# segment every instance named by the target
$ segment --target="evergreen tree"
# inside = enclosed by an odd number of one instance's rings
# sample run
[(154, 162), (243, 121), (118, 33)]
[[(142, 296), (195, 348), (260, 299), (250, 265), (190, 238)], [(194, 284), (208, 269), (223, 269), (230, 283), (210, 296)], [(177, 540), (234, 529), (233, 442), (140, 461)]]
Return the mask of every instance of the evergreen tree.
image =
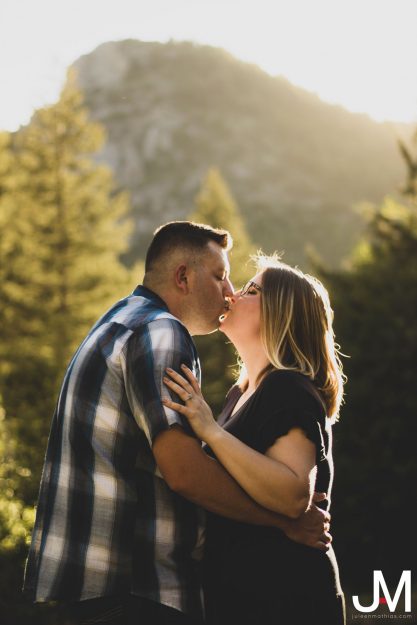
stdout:
[[(206, 223), (214, 227), (223, 228), (230, 232), (234, 242), (232, 250), (229, 255), (231, 264), (231, 278), (233, 283), (238, 288), (244, 285), (254, 272), (253, 266), (250, 262), (250, 257), (256, 251), (247, 232), (244, 221), (226, 183), (217, 169), (213, 168), (208, 171), (196, 199), (196, 209), (188, 218), (196, 222)], [(227, 391), (234, 382), (234, 373), (236, 361), (236, 353), (221, 331), (209, 336), (195, 338), (202, 364), (203, 378), (203, 391), (215, 414), (219, 413)]]
[[(336, 272), (322, 271), (323, 278), (330, 288), (335, 314), (336, 334), (344, 352), (349, 356), (344, 365), (348, 378), (346, 402), (336, 434), (335, 452), (337, 467), (333, 512), (334, 533), (338, 540), (337, 547), (344, 577), (349, 587), (355, 584), (355, 592), (366, 591), (374, 569), (382, 569), (388, 584), (396, 585), (402, 571), (416, 566), (417, 541), (415, 535), (415, 516), (411, 508), (410, 494), (417, 480), (417, 461), (415, 452), (417, 399), (416, 394), (417, 330), (415, 322), (417, 314), (417, 213), (414, 204), (404, 205), (393, 199), (388, 199), (370, 215), (367, 237), (354, 252), (349, 270)], [(395, 541), (386, 540), (395, 531)]]
[(102, 307), (113, 300), (116, 291), (123, 293), (129, 277), (125, 269), (117, 260), (126, 247), (129, 225), (124, 220), (128, 204), (124, 193), (115, 194), (112, 174), (106, 167), (98, 165), (89, 157), (100, 149), (104, 139), (103, 128), (90, 122), (79, 92), (71, 75), (56, 105), (36, 111), (30, 124), (19, 133), (16, 139), (18, 167), (26, 173), (18, 219), (23, 222), (26, 229), (22, 234), (22, 247), (26, 260), (30, 262), (30, 288), (39, 311), (33, 306), (31, 320), (36, 319), (43, 347), (60, 377), (74, 348)]
[[(6, 412), (0, 395), (0, 608), (1, 618), (8, 622), (8, 616), (14, 621), (17, 605), (21, 599), (20, 594), (23, 571), (23, 564), (34, 518), (33, 506), (25, 504), (17, 494), (19, 483), (30, 478), (31, 470), (15, 461), (19, 444), (11, 426), (13, 419), (6, 419)], [(22, 328), (20, 321), (24, 304), (24, 287), (16, 278), (19, 254), (19, 239), (14, 224), (17, 207), (19, 179), (12, 147), (12, 135), (4, 132), (0, 134), (0, 380), (4, 379), (10, 372), (13, 349)], [(31, 621), (30, 614), (24, 610), (21, 614), (23, 621)]]
[(0, 612), (7, 622), (44, 622), (30, 607), (18, 606), (26, 548), (33, 521), (33, 505), (36, 499), (48, 432), (62, 374), (75, 348), (93, 322), (116, 300), (131, 291), (142, 270), (139, 265), (128, 271), (118, 260), (126, 248), (130, 225), (127, 218), (128, 200), (126, 195), (117, 191), (110, 170), (93, 162), (93, 157), (104, 141), (103, 129), (90, 121), (73, 76), (70, 75), (58, 103), (35, 112), (29, 125), (14, 135), (0, 133), (0, 394), (2, 401), (0, 412)]
[(235, 286), (242, 286), (253, 273), (253, 266), (250, 262), (250, 256), (255, 253), (256, 249), (251, 241), (243, 218), (229, 188), (218, 169), (212, 167), (207, 173), (196, 199), (196, 208), (189, 218), (194, 221), (208, 224), (214, 227), (224, 228), (230, 232), (234, 242), (233, 247), (229, 255), (231, 263), (231, 279)]
[[(24, 289), (16, 277), (16, 268), (20, 245), (18, 233), (15, 224), (15, 218), (18, 211), (18, 201), (17, 192), (19, 177), (16, 169), (14, 153), (12, 149), (12, 137), (11, 133), (1, 132), (0, 137), (0, 375), (5, 370), (7, 346), (18, 337), (18, 328), (20, 317), (20, 302), (24, 302)], [(24, 263), (19, 273), (23, 273)]]
[(417, 132), (415, 132), (413, 139), (414, 146), (407, 146), (403, 141), (399, 141), (399, 147), (407, 168), (407, 179), (403, 190), (405, 194), (416, 202), (417, 200), (417, 155), (414, 148), (417, 146)]
[(115, 190), (111, 172), (91, 159), (101, 146), (104, 139), (102, 128), (90, 121), (74, 79), (71, 74), (58, 102), (52, 106), (36, 111), (30, 123), (12, 138), (2, 136), (0, 166), (5, 170), (0, 197), (0, 222), (5, 226), (0, 235), (0, 292), (3, 297), (1, 317), (2, 350), (2, 366), (0, 370), (0, 388), (8, 417), (6, 422), (10, 438), (20, 441), (16, 451), (17, 466), (31, 473), (31, 477), (18, 481), (16, 495), (28, 503), (36, 499), (40, 471), (51, 417), (64, 370), (75, 348), (91, 325), (113, 301), (132, 289), (131, 274), (119, 261), (120, 254), (125, 250), (130, 226), (126, 218), (128, 203), (126, 195)]

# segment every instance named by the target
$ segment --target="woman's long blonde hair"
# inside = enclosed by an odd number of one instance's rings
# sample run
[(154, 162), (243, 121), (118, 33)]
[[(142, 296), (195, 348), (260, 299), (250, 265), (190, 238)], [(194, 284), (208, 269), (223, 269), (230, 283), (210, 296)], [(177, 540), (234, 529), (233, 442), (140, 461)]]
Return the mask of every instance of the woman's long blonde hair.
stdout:
[[(299, 372), (311, 379), (318, 391), (325, 405), (328, 417), (334, 421), (338, 419), (340, 406), (343, 398), (343, 386), (345, 379), (342, 369), (338, 348), (335, 344), (333, 326), (333, 315), (327, 290), (318, 279), (280, 261), (278, 255), (268, 256), (259, 253), (255, 258), (258, 270), (262, 272), (261, 313), (261, 339), (270, 364), (259, 374), (258, 384), (268, 372), (275, 369)], [(247, 379), (243, 369), (238, 382), (246, 387)]]

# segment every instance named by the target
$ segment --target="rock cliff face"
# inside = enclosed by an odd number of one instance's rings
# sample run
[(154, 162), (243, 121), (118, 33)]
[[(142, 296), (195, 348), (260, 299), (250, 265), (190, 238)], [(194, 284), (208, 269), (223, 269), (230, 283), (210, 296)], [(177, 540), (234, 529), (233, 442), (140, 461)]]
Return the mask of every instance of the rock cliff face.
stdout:
[(153, 229), (163, 221), (185, 218), (190, 212), (201, 181), (209, 167), (217, 165), (229, 185), (247, 222), (252, 237), (265, 251), (286, 250), (285, 259), (303, 264), (305, 244), (313, 245), (326, 262), (335, 264), (348, 252), (362, 225), (352, 206), (359, 201), (377, 201), (397, 188), (405, 174), (396, 145), (396, 132), (392, 125), (373, 122), (367, 116), (351, 114), (340, 107), (325, 104), (315, 96), (291, 85), (283, 78), (270, 76), (255, 66), (238, 61), (223, 50), (189, 43), (150, 43), (129, 40), (104, 44), (74, 63), (92, 118), (105, 125), (109, 139), (99, 158), (112, 167), (121, 186), (130, 190), (136, 227), (129, 260), (142, 256)]

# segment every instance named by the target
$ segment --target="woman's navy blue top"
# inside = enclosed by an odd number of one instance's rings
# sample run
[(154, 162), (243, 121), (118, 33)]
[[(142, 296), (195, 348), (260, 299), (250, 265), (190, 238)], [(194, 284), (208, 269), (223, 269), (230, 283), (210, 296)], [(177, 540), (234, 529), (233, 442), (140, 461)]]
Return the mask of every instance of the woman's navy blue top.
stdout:
[[(257, 598), (261, 602), (278, 596), (318, 597), (321, 603), (333, 602), (342, 595), (336, 561), (332, 547), (327, 553), (291, 541), (278, 529), (236, 522), (214, 514), (208, 514), (206, 553), (204, 564), (206, 594), (208, 598), (224, 595), (225, 589), (236, 596)], [(326, 416), (325, 407), (315, 386), (305, 375), (290, 371), (274, 370), (267, 375), (246, 402), (232, 415), (233, 409), (242, 393), (236, 385), (229, 392), (219, 422), (225, 429), (247, 445), (263, 454), (271, 447), (278, 438), (285, 435), (293, 428), (301, 428), (316, 447), (317, 476), (314, 490), (327, 493), (328, 499), (320, 504), (325, 509), (329, 509), (333, 477), (331, 422)], [(214, 456), (208, 446), (205, 451)]]

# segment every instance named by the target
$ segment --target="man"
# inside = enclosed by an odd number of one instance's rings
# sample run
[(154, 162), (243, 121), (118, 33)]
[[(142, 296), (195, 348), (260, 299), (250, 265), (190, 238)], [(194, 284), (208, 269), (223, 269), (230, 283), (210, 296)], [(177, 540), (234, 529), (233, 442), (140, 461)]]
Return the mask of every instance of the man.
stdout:
[(163, 380), (167, 366), (177, 370), (184, 362), (199, 376), (199, 362), (191, 336), (214, 331), (233, 291), (229, 278), (228, 251), (232, 245), (229, 233), (189, 222), (170, 222), (157, 230), (147, 253), (144, 284), (114, 306), (95, 325), (77, 351), (66, 372), (53, 421), (42, 480), (34, 531), (26, 570), (25, 589), (35, 600), (64, 602), (76, 623), (151, 624), (193, 624), (201, 621), (201, 605), (197, 558), (203, 532), (202, 508), (245, 522), (280, 527), (293, 539), (325, 550), (329, 537), (326, 533), (328, 517), (314, 507), (302, 521), (291, 521), (258, 507), (219, 464), (205, 453), (179, 414), (163, 406), (161, 399), (169, 395)]

